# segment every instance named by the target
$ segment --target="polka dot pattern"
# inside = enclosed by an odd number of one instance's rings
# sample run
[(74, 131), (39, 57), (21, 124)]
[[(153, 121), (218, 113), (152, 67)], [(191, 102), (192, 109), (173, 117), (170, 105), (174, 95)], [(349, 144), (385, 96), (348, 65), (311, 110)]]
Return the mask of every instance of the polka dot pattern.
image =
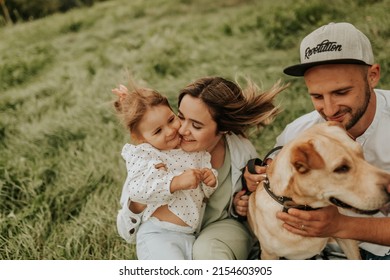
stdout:
[[(126, 162), (128, 176), (125, 184), (131, 200), (148, 204), (143, 215), (143, 221), (146, 221), (158, 207), (167, 204), (170, 210), (190, 226), (194, 229), (196, 229), (201, 219), (200, 215), (203, 201), (205, 197), (210, 197), (216, 188), (209, 187), (202, 183), (196, 189), (186, 190), (180, 190), (170, 194), (170, 185), (172, 178), (191, 168), (211, 168), (210, 159), (210, 154), (206, 152), (193, 152), (189, 153), (179, 149), (175, 149), (167, 151), (159, 151), (147, 143), (136, 145), (127, 144), (123, 147), (122, 156)], [(167, 170), (157, 169), (154, 166), (159, 163), (165, 164)], [(217, 172), (213, 168), (212, 170), (217, 178)]]

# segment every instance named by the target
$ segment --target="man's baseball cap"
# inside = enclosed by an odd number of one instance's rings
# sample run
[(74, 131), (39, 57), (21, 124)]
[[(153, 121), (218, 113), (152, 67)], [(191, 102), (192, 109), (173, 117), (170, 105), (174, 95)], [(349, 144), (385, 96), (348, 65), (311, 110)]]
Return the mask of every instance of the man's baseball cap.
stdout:
[(303, 76), (306, 70), (314, 66), (326, 64), (353, 64), (370, 65), (374, 64), (374, 57), (370, 41), (365, 35), (351, 24), (347, 23), (330, 23), (317, 29), (305, 37), (302, 41), (300, 47), (300, 56), (301, 64), (291, 66), (284, 69), (284, 73), (293, 76)]

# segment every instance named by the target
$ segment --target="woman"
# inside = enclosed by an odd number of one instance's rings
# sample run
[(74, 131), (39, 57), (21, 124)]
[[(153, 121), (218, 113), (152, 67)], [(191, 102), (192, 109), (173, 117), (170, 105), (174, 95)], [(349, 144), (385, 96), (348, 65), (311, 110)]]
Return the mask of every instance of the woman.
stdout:
[(233, 200), (243, 199), (244, 191), (242, 191), (241, 177), (242, 171), (245, 167), (248, 160), (257, 156), (255, 148), (246, 137), (247, 130), (252, 127), (261, 127), (267, 125), (279, 111), (273, 102), (276, 95), (287, 87), (277, 83), (270, 91), (261, 93), (256, 85), (249, 82), (246, 90), (242, 91), (238, 85), (221, 77), (206, 77), (198, 80), (181, 90), (178, 101), (179, 109), (178, 116), (182, 122), (179, 132), (182, 136), (181, 147), (184, 151), (189, 152), (207, 150), (211, 155), (211, 164), (218, 172), (219, 187), (208, 201), (202, 223), (202, 229), (193, 246), (193, 259), (247, 259), (255, 241), (246, 224), (238, 220), (233, 205)]
[[(270, 91), (262, 93), (254, 83), (248, 82), (248, 86), (244, 91), (235, 83), (220, 77), (207, 77), (199, 79), (185, 87), (180, 93), (178, 102), (179, 108), (178, 116), (181, 121), (179, 132), (182, 136), (180, 147), (186, 152), (207, 151), (211, 154), (211, 166), (218, 171), (218, 188), (209, 199), (206, 208), (202, 221), (202, 227), (193, 246), (193, 259), (247, 259), (255, 241), (246, 224), (240, 221), (232, 202), (248, 198), (242, 190), (241, 175), (249, 159), (258, 157), (256, 150), (246, 137), (246, 132), (253, 127), (262, 127), (270, 123), (280, 110), (273, 103), (276, 95), (287, 87), (278, 83), (273, 86)], [(139, 211), (130, 204), (123, 200), (122, 204), (123, 208), (119, 211), (117, 223), (118, 227), (126, 227), (126, 221), (131, 224), (131, 211)]]

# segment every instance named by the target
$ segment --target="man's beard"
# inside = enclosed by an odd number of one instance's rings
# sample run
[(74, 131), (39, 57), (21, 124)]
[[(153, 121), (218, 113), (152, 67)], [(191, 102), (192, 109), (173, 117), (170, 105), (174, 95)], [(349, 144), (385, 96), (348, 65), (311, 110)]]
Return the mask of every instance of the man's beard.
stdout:
[[(368, 82), (366, 82), (365, 85), (365, 91), (364, 102), (361, 107), (357, 108), (356, 112), (352, 113), (351, 107), (338, 112), (337, 114), (344, 113), (351, 113), (351, 120), (347, 123), (345, 125), (346, 130), (349, 130), (356, 125), (356, 124), (362, 117), (365, 113), (369, 104), (371, 96), (370, 88), (369, 87)], [(325, 120), (329, 120), (328, 119), (323, 113), (324, 112), (320, 112), (320, 113)]]
[(345, 125), (346, 129), (347, 130), (348, 130), (355, 126), (356, 124), (362, 117), (365, 113), (369, 104), (371, 96), (370, 87), (369, 89), (368, 82), (366, 82), (365, 87), (365, 91), (364, 102), (362, 106), (357, 109), (356, 113), (351, 115), (352, 117), (350, 121)]

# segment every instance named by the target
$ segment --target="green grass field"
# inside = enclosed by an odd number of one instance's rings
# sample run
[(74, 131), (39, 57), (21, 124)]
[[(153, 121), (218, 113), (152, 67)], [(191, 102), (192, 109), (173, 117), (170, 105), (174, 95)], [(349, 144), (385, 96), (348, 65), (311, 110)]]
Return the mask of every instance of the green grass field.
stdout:
[(129, 137), (117, 120), (112, 108), (111, 89), (121, 83), (127, 84), (127, 71), (131, 72), (139, 83), (152, 87), (167, 95), (176, 109), (177, 92), (188, 83), (202, 76), (217, 75), (242, 82), (247, 76), (266, 89), (280, 79), (291, 83), (291, 87), (277, 98), (284, 110), (271, 126), (250, 135), (261, 157), (273, 144), (275, 138), (285, 125), (298, 116), (313, 109), (302, 80), (289, 78), (282, 73), (283, 68), (298, 61), (298, 48), (301, 37), (316, 27), (331, 21), (347, 21), (354, 24), (372, 39), (377, 60), (382, 66), (381, 88), (390, 88), (390, 60), (387, 53), (390, 48), (390, 19), (388, 15), (390, 4), (388, 0), (352, 1), (330, 0), (326, 1), (278, 0), (251, 1), (237, 0), (147, 0), (112, 0), (84, 9), (74, 10), (65, 14), (58, 14), (36, 21), (0, 28), (0, 259), (54, 259), (83, 260), (136, 259), (134, 247), (121, 240), (116, 231), (116, 215), (119, 205), (118, 201), (126, 173), (120, 150)]

